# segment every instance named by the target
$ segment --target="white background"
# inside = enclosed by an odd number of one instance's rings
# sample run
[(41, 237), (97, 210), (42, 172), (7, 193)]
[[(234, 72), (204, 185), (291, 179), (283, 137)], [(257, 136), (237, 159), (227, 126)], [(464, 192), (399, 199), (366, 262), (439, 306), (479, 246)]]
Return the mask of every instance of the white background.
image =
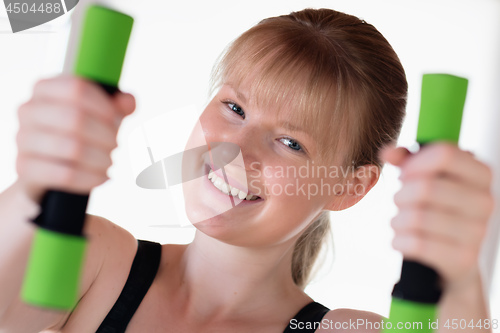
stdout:
[[(408, 147), (414, 145), (422, 73), (443, 72), (468, 77), (469, 87), (460, 145), (495, 168), (496, 196), (500, 193), (499, 171), (500, 159), (498, 144), (500, 137), (496, 128), (500, 122), (498, 90), (500, 84), (500, 0), (413, 0), (271, 1), (193, 1), (179, 2), (146, 0), (140, 1), (108, 1), (109, 4), (135, 17), (135, 24), (121, 81), (121, 89), (135, 94), (138, 104), (136, 113), (125, 121), (119, 135), (120, 146), (113, 154), (115, 164), (110, 171), (112, 180), (92, 192), (89, 213), (101, 215), (130, 230), (136, 237), (167, 243), (188, 243), (193, 237), (193, 228), (182, 228), (177, 226), (170, 198), (166, 192), (139, 189), (135, 184), (135, 177), (149, 162), (146, 145), (151, 145), (156, 160), (163, 158), (162, 144), (177, 147), (191, 129), (190, 125), (172, 122), (179, 113), (199, 113), (207, 99), (208, 78), (214, 61), (228, 43), (263, 18), (309, 7), (327, 7), (355, 15), (376, 26), (394, 47), (405, 67), (409, 84), (408, 115), (398, 144)], [(382, 178), (373, 190), (355, 207), (332, 215), (334, 236), (334, 250), (330, 250), (324, 266), (313, 283), (306, 290), (313, 298), (331, 308), (346, 307), (372, 311), (388, 316), (391, 289), (399, 274), (401, 257), (390, 248), (392, 233), (389, 226), (390, 219), (397, 212), (391, 198), (398, 188), (397, 169), (386, 165)], [(70, 23), (68, 15), (24, 33), (11, 34), (4, 7), (0, 6), (0, 191), (15, 180), (15, 134), (17, 129), (16, 108), (29, 97), (33, 85), (39, 78), (57, 74), (62, 70)], [(163, 117), (164, 130), (156, 140), (150, 132), (148, 144), (139, 133), (142, 125), (159, 116)], [(500, 286), (498, 282), (490, 289), (493, 317), (500, 319)], [(485, 251), (486, 279), (490, 280), (496, 246), (491, 240)], [(488, 235), (492, 241), (496, 238), (500, 218), (497, 211), (492, 219), (496, 224)]]

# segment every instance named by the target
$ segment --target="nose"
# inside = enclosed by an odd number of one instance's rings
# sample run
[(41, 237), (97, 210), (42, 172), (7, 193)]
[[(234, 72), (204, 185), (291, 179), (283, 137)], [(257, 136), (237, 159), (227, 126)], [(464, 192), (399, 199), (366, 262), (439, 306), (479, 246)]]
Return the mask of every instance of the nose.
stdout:
[(222, 130), (219, 137), (221, 141), (232, 143), (239, 147), (241, 158), (239, 158), (230, 163), (233, 167), (238, 167), (248, 172), (252, 169), (251, 165), (260, 164), (265, 154), (265, 133), (263, 133), (261, 129), (248, 125), (235, 130), (229, 129)]
[(241, 149), (237, 144), (230, 142), (211, 142), (207, 141), (208, 149), (208, 153), (210, 153), (206, 157), (210, 159), (206, 162), (210, 164), (214, 170), (216, 170), (231, 164), (235, 166), (239, 163), (240, 167), (243, 163), (238, 158), (241, 154)]

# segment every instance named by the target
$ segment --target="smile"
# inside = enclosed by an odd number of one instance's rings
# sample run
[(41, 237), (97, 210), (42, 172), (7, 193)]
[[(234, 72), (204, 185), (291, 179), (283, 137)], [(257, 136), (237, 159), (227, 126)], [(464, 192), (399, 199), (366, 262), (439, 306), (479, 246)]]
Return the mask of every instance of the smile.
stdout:
[(210, 169), (208, 174), (208, 178), (213, 184), (213, 185), (223, 193), (230, 196), (237, 197), (242, 200), (254, 201), (260, 198), (260, 197), (250, 194), (242, 190), (232, 186), (226, 183), (222, 178), (218, 176)]

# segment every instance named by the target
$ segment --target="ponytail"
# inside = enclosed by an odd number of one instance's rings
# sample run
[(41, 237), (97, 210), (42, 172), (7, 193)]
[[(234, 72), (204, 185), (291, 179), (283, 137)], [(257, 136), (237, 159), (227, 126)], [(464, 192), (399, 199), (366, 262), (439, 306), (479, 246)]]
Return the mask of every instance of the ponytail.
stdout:
[(313, 269), (314, 267), (322, 247), (328, 240), (331, 240), (331, 229), (330, 224), (329, 211), (324, 211), (319, 214), (312, 224), (304, 231), (295, 244), (292, 257), (292, 276), (295, 284), (304, 289), (311, 279), (313, 275)]

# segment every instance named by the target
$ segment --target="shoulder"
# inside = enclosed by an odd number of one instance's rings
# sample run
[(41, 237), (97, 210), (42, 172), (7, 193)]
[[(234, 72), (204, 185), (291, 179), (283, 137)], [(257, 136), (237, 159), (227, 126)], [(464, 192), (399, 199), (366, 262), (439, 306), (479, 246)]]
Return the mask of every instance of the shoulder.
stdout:
[(89, 250), (88, 257), (99, 258), (99, 267), (96, 273), (95, 280), (105, 279), (117, 272), (127, 271), (127, 275), (136, 252), (137, 248), (137, 240), (130, 232), (114, 223), (102, 217), (93, 215), (88, 215), (88, 219), (86, 223), (86, 228), (84, 231), (89, 243)]
[(124, 286), (137, 250), (137, 241), (133, 235), (125, 229), (102, 217), (88, 214), (85, 223), (84, 235), (87, 239), (86, 256), (81, 284), (82, 295), (77, 306), (63, 325), (63, 331), (95, 331), (115, 302)]
[(323, 318), (320, 328), (315, 332), (353, 332), (379, 333), (380, 324), (384, 317), (372, 312), (350, 309), (342, 308), (329, 311)]

